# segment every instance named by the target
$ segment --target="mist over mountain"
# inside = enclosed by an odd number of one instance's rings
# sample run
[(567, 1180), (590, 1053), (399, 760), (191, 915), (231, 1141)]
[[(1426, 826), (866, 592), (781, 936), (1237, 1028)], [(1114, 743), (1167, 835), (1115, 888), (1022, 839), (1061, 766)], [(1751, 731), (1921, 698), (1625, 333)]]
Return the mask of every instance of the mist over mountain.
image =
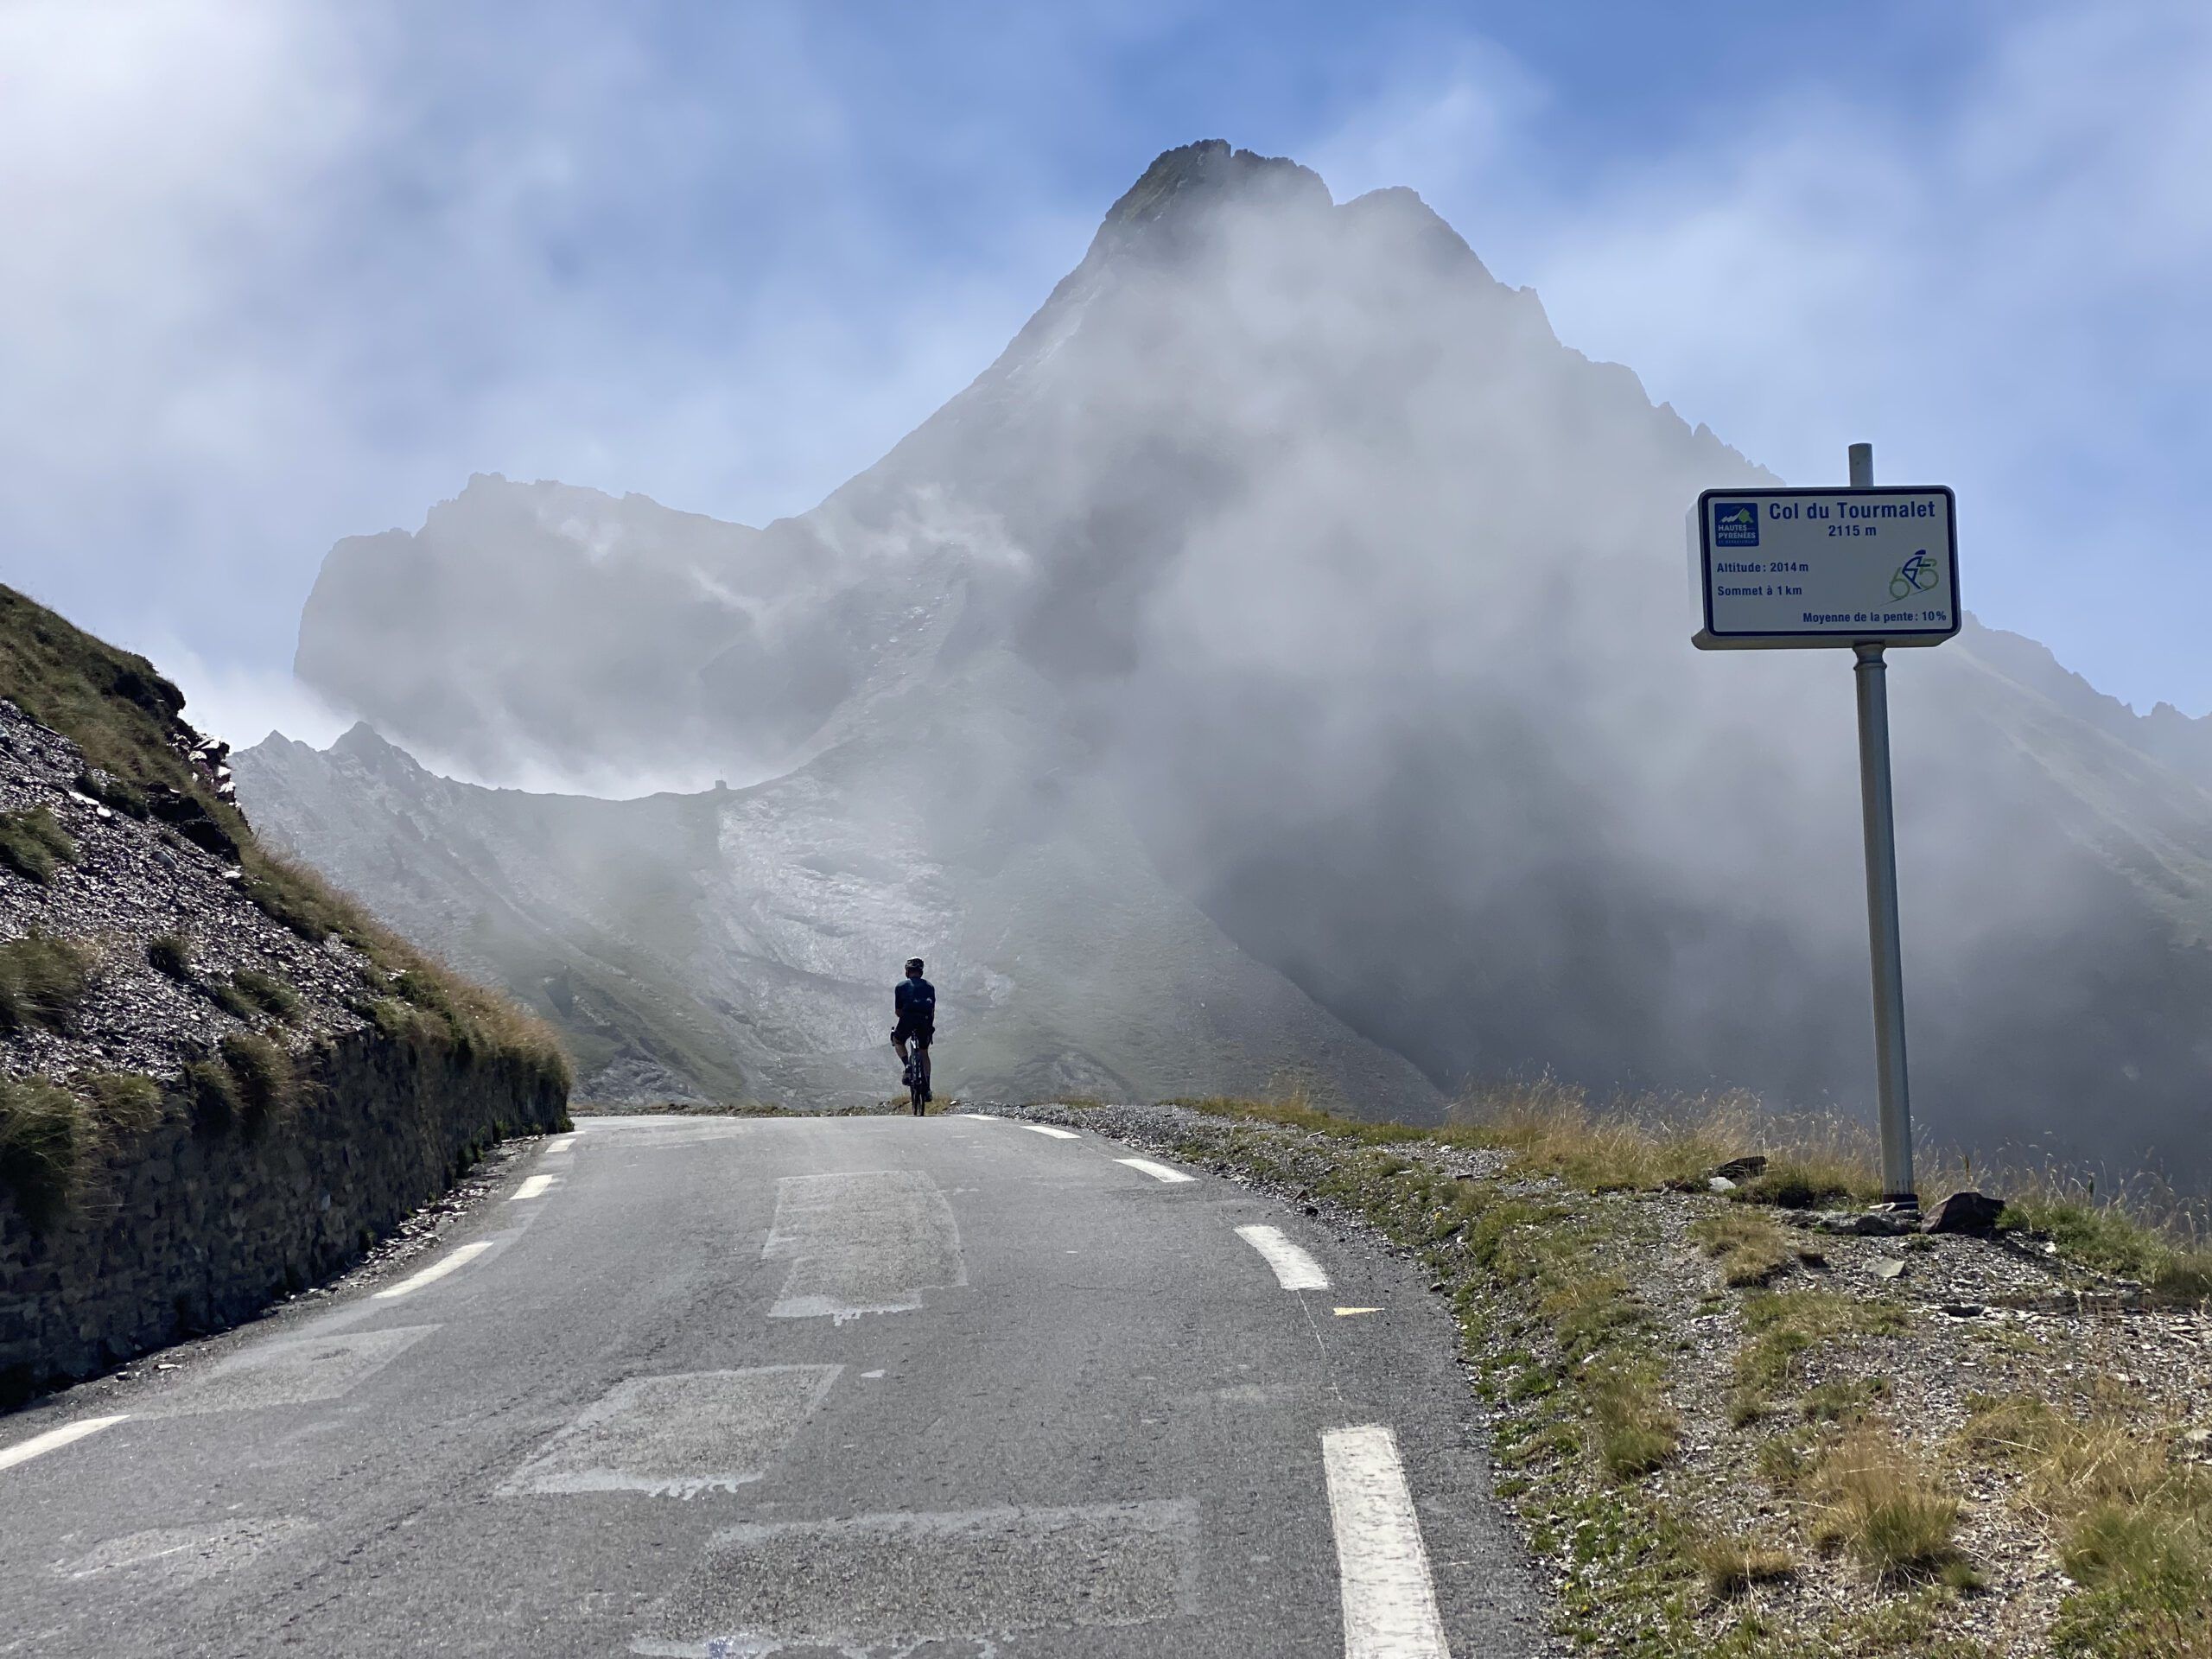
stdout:
[[(238, 764), (248, 810), (397, 918), (451, 947), (511, 926), (566, 942), (601, 934), (693, 976), (705, 938), (757, 940), (770, 912), (810, 940), (732, 950), (720, 995), (760, 1038), (710, 1037), (734, 1073), (804, 1082), (826, 1047), (876, 1043), (861, 1001), (816, 1025), (824, 986), (874, 987), (911, 947), (940, 957), (969, 996), (1005, 980), (1011, 1043), (1077, 1054), (1100, 1029), (1117, 1053), (1190, 996), (1160, 942), (1214, 938), (1273, 999), (1235, 1046), (1313, 1017), (1410, 1060), (1436, 1089), (1547, 1068), (1602, 1089), (1747, 1084), (1783, 1102), (1867, 1102), (1872, 1064), (1849, 653), (1694, 652), (1681, 518), (1698, 490), (1769, 480), (1743, 455), (1556, 340), (1534, 294), (1498, 283), (1456, 232), (1406, 190), (1337, 202), (1311, 171), (1211, 143), (1167, 153), (1112, 207), (1085, 258), (977, 381), (814, 512), (755, 531), (561, 485), (476, 478), (423, 527), (339, 544), (302, 621), (299, 676), (402, 745), (486, 776), (760, 783), (741, 808), (622, 803), (620, 854), (590, 838), (619, 806), (477, 792), (448, 814), (378, 794), (355, 762), (274, 743)], [(2212, 743), (2181, 716), (2139, 718), (2069, 677), (2034, 644), (1974, 628), (1939, 651), (1893, 652), (1891, 690), (1915, 1108), (1924, 1136), (1987, 1147), (2037, 1139), (2129, 1162), (2153, 1150), (2185, 1174), (2206, 1168), (2212, 994)], [(702, 835), (716, 848), (707, 887), (575, 898), (577, 871), (662, 870)], [(1147, 918), (1107, 971), (1066, 989), (1123, 897)], [(1135, 1087), (1176, 1071), (1176, 1040), (1096, 1070)], [(546, 1006), (550, 974), (486, 951), (517, 990)], [(435, 903), (418, 893), (432, 863), (458, 872)], [(1986, 557), (1965, 501), (1963, 564)]]

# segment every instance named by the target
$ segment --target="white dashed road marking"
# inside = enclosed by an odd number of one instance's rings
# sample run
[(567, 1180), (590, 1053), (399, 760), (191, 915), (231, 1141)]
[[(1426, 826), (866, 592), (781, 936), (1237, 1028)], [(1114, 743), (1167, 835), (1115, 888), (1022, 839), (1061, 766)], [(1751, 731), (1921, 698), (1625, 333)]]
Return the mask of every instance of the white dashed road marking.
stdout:
[(54, 1429), (0, 1450), (0, 1470), (10, 1468), (72, 1443), (127, 1419), (127, 1414), (84, 1419)]
[(1053, 1126), (1037, 1124), (1023, 1124), (1024, 1128), (1033, 1132), (1058, 1139), (1080, 1139), (1078, 1133)]
[(410, 1294), (444, 1277), (493, 1247), (489, 1241), (480, 1241), (459, 1247), (442, 1261), (374, 1294), (374, 1300), (391, 1300)]
[(1115, 1160), (1163, 1183), (1184, 1183), (1195, 1181), (1196, 1178), (1187, 1173), (1153, 1161), (1139, 1158), (1124, 1158)]
[(1331, 1284), (1325, 1272), (1310, 1254), (1290, 1241), (1278, 1228), (1268, 1225), (1249, 1225), (1237, 1228), (1236, 1231), (1263, 1257), (1274, 1271), (1282, 1288), (1291, 1291), (1327, 1289)]
[(549, 1141), (544, 1149), (547, 1154), (564, 1153), (572, 1149), (575, 1137), (574, 1133), (561, 1135)]
[(509, 1198), (510, 1203), (536, 1198), (543, 1195), (556, 1182), (556, 1177), (543, 1173), (529, 1176)]
[(1449, 1659), (1426, 1552), (1391, 1429), (1382, 1425), (1325, 1430), (1322, 1439), (1328, 1495), (1338, 1559), (1346, 1659)]

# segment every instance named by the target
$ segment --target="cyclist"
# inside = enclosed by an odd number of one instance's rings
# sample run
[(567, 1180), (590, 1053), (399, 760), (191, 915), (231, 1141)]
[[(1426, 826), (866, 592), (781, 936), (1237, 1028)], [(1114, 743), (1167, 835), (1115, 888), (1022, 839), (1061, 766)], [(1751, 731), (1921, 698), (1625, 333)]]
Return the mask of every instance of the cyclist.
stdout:
[(897, 1021), (891, 1041), (904, 1066), (903, 1082), (912, 1090), (919, 1085), (914, 1098), (914, 1114), (920, 1115), (930, 1098), (930, 1048), (932, 1041), (936, 1001), (935, 989), (923, 976), (925, 964), (920, 957), (909, 959), (905, 965), (905, 978), (894, 987), (894, 1006)]

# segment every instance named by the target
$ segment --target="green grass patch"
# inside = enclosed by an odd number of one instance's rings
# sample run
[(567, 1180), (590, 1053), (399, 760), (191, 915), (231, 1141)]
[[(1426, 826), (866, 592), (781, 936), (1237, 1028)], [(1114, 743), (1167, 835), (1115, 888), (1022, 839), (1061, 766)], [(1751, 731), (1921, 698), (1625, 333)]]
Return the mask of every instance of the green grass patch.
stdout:
[(1734, 1366), (1735, 1394), (1731, 1404), (1732, 1419), (1740, 1427), (1763, 1414), (1774, 1394), (1794, 1391), (1802, 1378), (1801, 1357), (1819, 1343), (1849, 1335), (1897, 1336), (1909, 1328), (1906, 1313), (1898, 1305), (1823, 1288), (1788, 1293), (1760, 1292), (1745, 1298), (1742, 1311), (1745, 1336)]
[(40, 1231), (49, 1230), (68, 1212), (87, 1186), (103, 1149), (99, 1125), (86, 1101), (45, 1080), (0, 1079), (0, 1175), (27, 1220)]
[(1580, 1385), (1589, 1404), (1596, 1434), (1598, 1460), (1607, 1475), (1617, 1481), (1632, 1480), (1653, 1472), (1671, 1459), (1679, 1443), (1680, 1421), (1663, 1393), (1663, 1379), (1656, 1366), (1637, 1363), (1597, 1363), (1584, 1369)]
[(233, 1018), (251, 1023), (260, 1011), (256, 1003), (228, 980), (210, 979), (200, 987), (211, 1001)]
[(242, 969), (232, 976), (232, 988), (263, 1011), (287, 1021), (296, 1019), (304, 1008), (302, 1000), (291, 986), (277, 976), (251, 969)]
[(77, 1013), (90, 987), (92, 959), (88, 950), (73, 942), (35, 931), (26, 937), (0, 944), (0, 1030), (43, 1029), (66, 1034), (74, 1029)]
[(288, 1114), (295, 1104), (298, 1086), (290, 1057), (276, 1044), (253, 1033), (235, 1033), (223, 1038), (219, 1049), (225, 1066), (232, 1079), (242, 1116), (249, 1128), (257, 1128)]
[(2181, 1425), (2145, 1421), (2110, 1396), (2078, 1413), (2061, 1410), (2039, 1395), (2017, 1395), (1976, 1399), (1957, 1442), (1970, 1455), (2007, 1461), (2022, 1473), (2027, 1504), (2054, 1527), (2062, 1565), (2080, 1588), (2069, 1593), (2053, 1630), (2053, 1651), (2063, 1655), (2183, 1659), (2212, 1653), (2212, 1471), (2187, 1455), (2179, 1442)]
[(0, 864), (29, 880), (43, 884), (48, 882), (59, 863), (73, 863), (78, 856), (78, 847), (44, 804), (0, 815)]
[(2212, 1253), (2193, 1236), (2183, 1236), (2173, 1226), (2134, 1212), (2121, 1200), (2098, 1198), (2090, 1185), (2054, 1182), (2024, 1192), (2010, 1200), (1999, 1224), (2049, 1235), (2063, 1255), (2096, 1269), (2138, 1281), (2159, 1297), (2172, 1301), (2200, 1301), (2212, 1297)]
[(190, 983), (194, 977), (190, 943), (184, 936), (172, 932), (156, 936), (148, 942), (147, 955), (149, 963), (158, 971), (181, 982)]

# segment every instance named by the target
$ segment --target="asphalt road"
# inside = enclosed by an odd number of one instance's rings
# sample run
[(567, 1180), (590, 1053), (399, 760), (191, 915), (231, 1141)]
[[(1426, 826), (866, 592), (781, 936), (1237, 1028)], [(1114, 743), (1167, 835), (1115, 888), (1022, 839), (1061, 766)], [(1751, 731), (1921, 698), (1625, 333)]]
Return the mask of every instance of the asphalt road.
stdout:
[(0, 1423), (0, 1655), (697, 1655), (751, 1659), (1016, 1659), (1041, 1655), (1471, 1659), (1532, 1651), (1528, 1580), (1500, 1527), (1445, 1313), (1408, 1268), (1229, 1182), (1128, 1164), (1126, 1147), (1002, 1120), (597, 1118), (519, 1160), (505, 1186), (425, 1257), (308, 1313), (263, 1321), (167, 1372), (79, 1390)]

